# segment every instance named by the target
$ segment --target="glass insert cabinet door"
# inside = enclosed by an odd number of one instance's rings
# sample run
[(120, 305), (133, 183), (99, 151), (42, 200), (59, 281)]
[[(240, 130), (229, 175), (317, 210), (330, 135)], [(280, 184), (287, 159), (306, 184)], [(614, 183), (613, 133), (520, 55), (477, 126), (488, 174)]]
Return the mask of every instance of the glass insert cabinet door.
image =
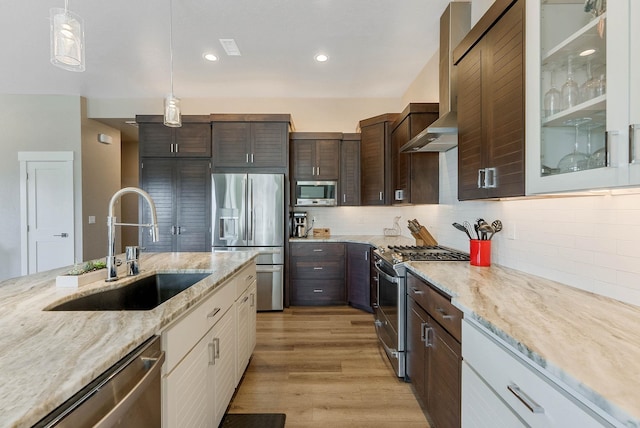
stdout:
[(629, 5), (628, 0), (540, 0), (527, 2), (527, 159), (528, 194), (612, 187), (629, 184), (628, 152), (627, 148), (629, 107)]
[(606, 104), (606, 59), (607, 55), (606, 42), (607, 23), (606, 16), (606, 0), (588, 0), (577, 4), (567, 3), (543, 2), (541, 8), (541, 124), (541, 175), (572, 173), (589, 169), (606, 167), (608, 154), (605, 139), (607, 109)]

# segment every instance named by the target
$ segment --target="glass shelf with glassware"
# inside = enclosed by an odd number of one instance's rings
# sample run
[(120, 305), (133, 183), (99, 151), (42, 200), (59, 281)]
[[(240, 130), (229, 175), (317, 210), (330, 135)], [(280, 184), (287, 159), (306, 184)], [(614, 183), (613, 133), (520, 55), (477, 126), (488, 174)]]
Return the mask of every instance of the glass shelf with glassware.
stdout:
[(541, 124), (540, 142), (541, 176), (576, 172), (606, 166), (605, 136), (607, 116), (606, 75), (606, 14), (601, 10), (599, 15), (585, 13), (583, 0), (580, 5), (572, 1), (567, 4), (552, 3), (552, 8), (546, 10), (543, 2), (541, 29)]

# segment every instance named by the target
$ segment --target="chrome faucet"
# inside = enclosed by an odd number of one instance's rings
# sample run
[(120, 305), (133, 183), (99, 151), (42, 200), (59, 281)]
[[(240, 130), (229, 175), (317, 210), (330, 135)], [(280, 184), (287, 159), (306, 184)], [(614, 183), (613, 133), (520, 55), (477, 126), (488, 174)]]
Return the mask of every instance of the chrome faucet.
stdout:
[[(157, 220), (156, 209), (155, 205), (150, 195), (143, 190), (135, 187), (127, 187), (119, 190), (112, 196), (109, 204), (107, 221), (108, 233), (108, 254), (106, 258), (107, 277), (105, 281), (110, 282), (118, 279), (117, 272), (117, 266), (115, 254), (115, 226), (126, 226), (151, 227), (152, 242), (157, 242), (159, 233)], [(135, 193), (143, 197), (149, 206), (151, 217), (151, 223), (146, 224), (134, 223), (117, 223), (114, 214), (114, 206), (117, 201), (122, 195), (129, 193)]]

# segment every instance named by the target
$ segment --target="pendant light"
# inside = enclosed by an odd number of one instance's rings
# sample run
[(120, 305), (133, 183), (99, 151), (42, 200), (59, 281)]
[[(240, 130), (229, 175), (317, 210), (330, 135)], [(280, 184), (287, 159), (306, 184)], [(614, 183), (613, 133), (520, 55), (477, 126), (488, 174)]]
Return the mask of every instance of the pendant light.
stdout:
[(65, 0), (65, 5), (64, 9), (58, 8), (50, 8), (50, 60), (53, 65), (69, 71), (81, 72), (85, 71), (85, 54), (84, 31), (84, 23), (82, 18), (68, 9), (68, 0)]
[(169, 28), (170, 38), (169, 48), (170, 56), (170, 82), (171, 90), (170, 95), (165, 98), (164, 103), (164, 125), (171, 127), (182, 127), (180, 107), (180, 100), (174, 96), (173, 87), (173, 63), (172, 30), (172, 0), (169, 0), (170, 12), (170, 24)]

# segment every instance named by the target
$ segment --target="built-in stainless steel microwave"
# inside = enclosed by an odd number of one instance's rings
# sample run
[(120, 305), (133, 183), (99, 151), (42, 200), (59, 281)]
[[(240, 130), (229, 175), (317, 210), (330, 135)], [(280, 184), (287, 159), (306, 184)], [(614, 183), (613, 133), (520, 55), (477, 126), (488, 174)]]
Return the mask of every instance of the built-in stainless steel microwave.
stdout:
[(336, 181), (297, 181), (295, 187), (295, 206), (336, 206), (337, 183)]

